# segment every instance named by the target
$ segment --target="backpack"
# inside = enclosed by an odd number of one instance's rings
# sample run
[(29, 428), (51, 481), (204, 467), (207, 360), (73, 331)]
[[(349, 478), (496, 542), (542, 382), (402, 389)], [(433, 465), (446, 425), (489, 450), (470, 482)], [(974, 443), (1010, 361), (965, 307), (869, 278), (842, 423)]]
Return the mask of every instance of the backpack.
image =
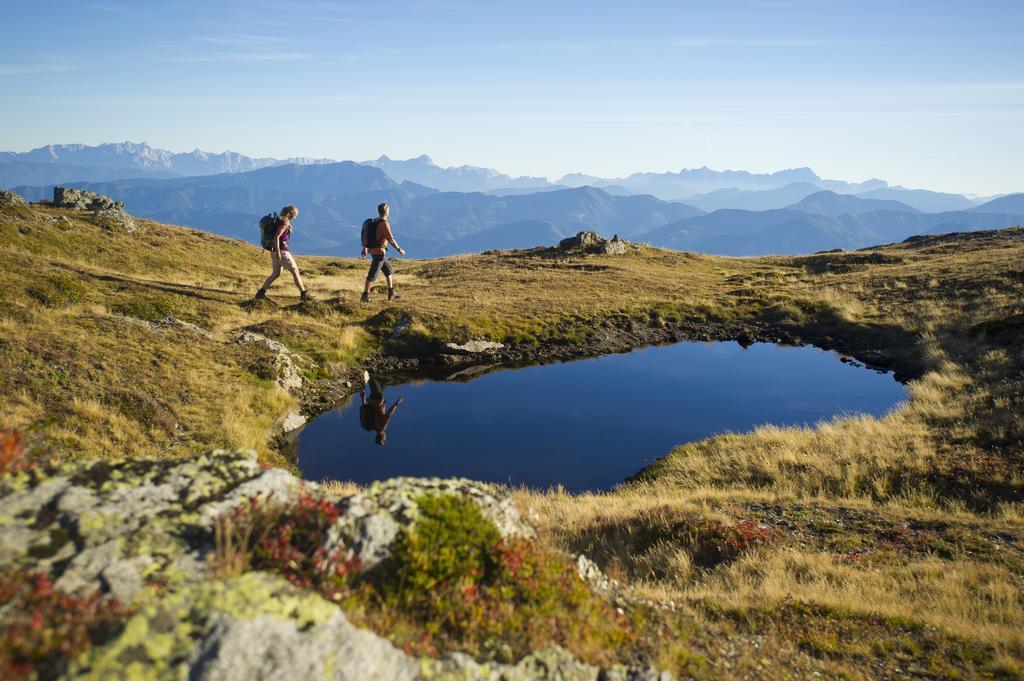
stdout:
[(264, 216), (259, 221), (259, 225), (261, 233), (261, 246), (266, 250), (273, 250), (274, 246), (274, 239), (279, 219), (278, 213), (274, 212)]
[(368, 218), (362, 223), (361, 236), (361, 243), (363, 248), (370, 248), (378, 245), (377, 230), (378, 219), (372, 218)]

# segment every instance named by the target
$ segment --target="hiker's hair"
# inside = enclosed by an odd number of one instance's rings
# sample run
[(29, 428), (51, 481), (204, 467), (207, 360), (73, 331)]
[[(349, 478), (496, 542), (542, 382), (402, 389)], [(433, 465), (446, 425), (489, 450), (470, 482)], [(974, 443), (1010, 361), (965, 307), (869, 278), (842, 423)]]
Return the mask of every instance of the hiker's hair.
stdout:
[(289, 205), (282, 208), (279, 215), (283, 218), (290, 219), (294, 218), (298, 213), (297, 207), (293, 205)]
[(378, 205), (377, 209), (380, 216), (384, 216), (385, 212), (389, 207), (389, 203), (383, 202)]

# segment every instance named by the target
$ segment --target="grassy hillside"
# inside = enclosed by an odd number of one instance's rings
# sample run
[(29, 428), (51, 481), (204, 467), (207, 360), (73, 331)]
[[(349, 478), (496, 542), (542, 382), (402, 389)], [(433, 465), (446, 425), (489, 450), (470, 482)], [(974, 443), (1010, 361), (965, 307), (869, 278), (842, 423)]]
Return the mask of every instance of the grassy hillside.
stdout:
[[(1017, 229), (922, 238), (869, 251), (737, 260), (640, 248), (624, 256), (555, 257), (545, 252), (513, 252), (398, 263), (398, 303), (356, 303), (366, 264), (360, 260), (298, 258), (317, 303), (302, 305), (284, 276), (270, 293), (275, 305), (247, 303), (269, 268), (268, 255), (240, 242), (145, 221), (130, 235), (83, 214), (35, 206), (1, 209), (0, 362), (5, 425), (27, 432), (35, 448), (65, 457), (182, 456), (213, 446), (252, 447), (269, 463), (288, 463), (275, 447), (278, 419), (299, 406), (314, 409), (321, 393), (334, 394), (353, 367), (393, 356), (431, 358), (441, 342), (483, 338), (504, 341), (522, 356), (567, 356), (655, 338), (777, 338), (813, 341), (898, 370), (910, 380), (910, 402), (887, 417), (842, 419), (810, 429), (765, 429), (681, 445), (617, 491), (597, 496), (518, 490), (519, 503), (533, 508), (545, 542), (589, 554), (609, 573), (650, 598), (673, 601), (694, 635), (665, 645), (659, 664), (698, 677), (778, 678), (819, 673), (850, 678), (887, 678), (906, 675), (1018, 678), (1024, 665), (1024, 467), (1024, 231)], [(308, 391), (293, 397), (269, 378), (266, 355), (232, 341), (247, 329), (277, 339), (297, 353)], [(393, 323), (403, 316), (412, 321), (409, 333), (390, 340)]]

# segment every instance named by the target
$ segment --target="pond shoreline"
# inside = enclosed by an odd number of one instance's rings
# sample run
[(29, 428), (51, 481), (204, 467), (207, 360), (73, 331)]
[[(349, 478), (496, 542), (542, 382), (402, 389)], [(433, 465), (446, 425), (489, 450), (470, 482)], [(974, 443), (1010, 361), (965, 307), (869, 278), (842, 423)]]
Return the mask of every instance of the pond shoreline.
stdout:
[[(896, 381), (904, 383), (925, 374), (924, 360), (917, 354), (915, 340), (893, 329), (850, 325), (846, 328), (825, 324), (816, 324), (799, 327), (781, 327), (766, 323), (749, 323), (701, 321), (662, 325), (644, 325), (636, 321), (610, 318), (601, 322), (585, 341), (506, 345), (500, 349), (474, 353), (456, 354), (440, 345), (410, 352), (406, 347), (393, 353), (383, 352), (373, 355), (338, 379), (321, 382), (307, 389), (302, 396), (302, 413), (309, 421), (326, 413), (357, 393), (362, 385), (364, 371), (388, 381), (444, 372), (466, 371), (467, 379), (499, 369), (545, 364), (626, 353), (644, 347), (689, 342), (736, 342), (745, 347), (759, 342), (792, 347), (811, 346), (841, 354), (871, 369), (893, 373)], [(301, 429), (278, 438), (277, 449), (297, 466), (297, 438)]]

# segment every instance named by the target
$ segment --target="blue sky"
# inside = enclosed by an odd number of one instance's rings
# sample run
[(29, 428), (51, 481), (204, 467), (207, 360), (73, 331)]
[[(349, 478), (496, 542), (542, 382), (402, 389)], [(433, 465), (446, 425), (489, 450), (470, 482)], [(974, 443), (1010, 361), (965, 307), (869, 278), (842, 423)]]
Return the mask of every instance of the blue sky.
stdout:
[(486, 165), (509, 173), (554, 176), (576, 171), (605, 176), (703, 166), (764, 171), (807, 165), (823, 176), (857, 181), (877, 176), (905, 186), (982, 194), (1024, 190), (1024, 1), (961, 2), (904, 0), (758, 0), (711, 2), (488, 2), (455, 0), (350, 2), (302, 1), (65, 2), (6, 0), (0, 56), (0, 149), (22, 151), (48, 143), (142, 141), (176, 151), (230, 149), (255, 156), (309, 156), (363, 160), (386, 154), (396, 159), (427, 153), (442, 165)]

